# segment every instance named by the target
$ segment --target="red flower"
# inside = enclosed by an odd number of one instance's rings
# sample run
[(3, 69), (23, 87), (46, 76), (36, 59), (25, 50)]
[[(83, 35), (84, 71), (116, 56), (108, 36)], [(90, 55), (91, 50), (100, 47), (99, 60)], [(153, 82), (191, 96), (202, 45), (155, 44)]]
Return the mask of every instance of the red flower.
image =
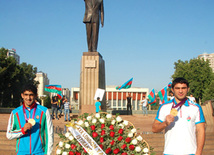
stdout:
[(104, 142), (104, 138), (102, 137), (100, 137), (100, 142), (103, 143)]
[(127, 137), (125, 141), (128, 143), (132, 140), (131, 139), (130, 137)]
[(120, 155), (129, 155), (125, 152)]
[(125, 144), (124, 144), (120, 147), (123, 149), (124, 149), (128, 146)]
[(120, 141), (124, 138), (121, 136), (120, 136), (118, 137), (118, 141)]
[(114, 137), (115, 133), (116, 132), (111, 131), (110, 134), (111, 137)]
[(102, 130), (105, 126), (105, 124), (101, 124), (101, 128)]
[(103, 149), (103, 145), (101, 144), (99, 145), (101, 149)]
[(75, 155), (81, 155), (81, 153), (79, 152), (75, 152)]
[(114, 130), (114, 126), (112, 125), (110, 125), (109, 128), (110, 130)]
[(97, 132), (93, 132), (92, 135), (93, 138), (95, 138), (99, 135), (98, 134)]
[(105, 130), (102, 130), (101, 133), (101, 135), (104, 135), (105, 134)]
[(111, 148), (107, 148), (109, 149), (106, 149), (105, 153), (110, 154), (111, 152)]
[(133, 145), (129, 145), (129, 149), (131, 150), (134, 150), (135, 148), (135, 146)]
[(71, 149), (75, 149), (77, 146), (73, 144), (71, 144)]
[(114, 145), (114, 142), (116, 141), (112, 140), (113, 141), (109, 143), (112, 145)]
[(95, 125), (91, 125), (93, 126), (90, 126), (92, 130), (95, 130)]
[(75, 155), (75, 153), (71, 151), (70, 150), (69, 155)]
[(116, 148), (113, 152), (114, 154), (118, 154), (120, 151), (120, 149)]
[(121, 134), (123, 134), (123, 129), (119, 129), (118, 133)]

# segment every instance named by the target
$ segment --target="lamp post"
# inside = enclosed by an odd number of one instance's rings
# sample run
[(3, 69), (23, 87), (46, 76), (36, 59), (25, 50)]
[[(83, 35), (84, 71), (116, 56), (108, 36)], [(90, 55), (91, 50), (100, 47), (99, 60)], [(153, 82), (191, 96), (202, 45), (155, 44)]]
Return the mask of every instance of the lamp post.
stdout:
[(40, 95), (39, 97), (41, 100), (41, 105), (44, 106), (44, 101), (47, 96), (45, 95)]

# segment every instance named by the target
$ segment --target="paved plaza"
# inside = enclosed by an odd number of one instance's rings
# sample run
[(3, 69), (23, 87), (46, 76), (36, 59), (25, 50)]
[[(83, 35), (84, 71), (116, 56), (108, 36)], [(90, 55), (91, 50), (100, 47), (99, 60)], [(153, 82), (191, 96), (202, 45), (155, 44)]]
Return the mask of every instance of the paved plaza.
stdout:
[[(138, 133), (142, 135), (145, 140), (154, 148), (154, 152), (156, 152), (156, 155), (161, 155), (163, 150), (164, 142), (164, 138), (163, 134), (154, 134), (151, 132), (152, 124), (154, 120), (155, 116), (155, 114), (149, 114), (148, 116), (144, 116), (139, 114), (134, 114), (136, 115), (119, 115), (125, 120), (127, 120), (131, 122), (135, 127), (136, 128)], [(0, 123), (1, 121), (0, 130), (0, 155), (13, 155), (15, 151), (15, 140), (9, 141), (11, 140), (7, 140), (6, 136), (6, 132), (8, 120), (10, 114), (0, 114)], [(212, 126), (207, 126), (206, 131), (207, 137), (206, 135), (206, 140), (203, 155), (210, 155), (214, 154), (214, 131)], [(55, 140), (54, 145), (54, 150), (55, 152), (57, 142), (59, 142), (59, 138), (58, 133), (62, 133), (66, 130), (65, 126), (66, 122), (64, 122), (64, 117), (62, 117), (58, 120), (54, 119), (53, 121), (54, 129), (55, 134), (54, 135)]]

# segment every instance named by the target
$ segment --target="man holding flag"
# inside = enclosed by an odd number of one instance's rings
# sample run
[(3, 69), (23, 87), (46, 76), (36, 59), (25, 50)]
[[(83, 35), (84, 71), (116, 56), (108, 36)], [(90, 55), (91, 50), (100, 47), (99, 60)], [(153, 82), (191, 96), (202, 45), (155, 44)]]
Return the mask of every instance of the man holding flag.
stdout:
[(189, 90), (189, 85), (188, 81), (183, 78), (176, 78), (172, 84), (172, 91), (174, 94), (174, 99), (162, 104), (159, 108), (158, 112), (152, 127), (152, 131), (156, 133), (161, 131), (165, 129), (165, 140), (164, 155), (178, 155), (176, 154), (183, 155), (202, 155), (202, 152), (205, 141), (205, 121), (202, 109), (200, 105), (196, 103), (192, 102), (187, 98), (187, 94)]

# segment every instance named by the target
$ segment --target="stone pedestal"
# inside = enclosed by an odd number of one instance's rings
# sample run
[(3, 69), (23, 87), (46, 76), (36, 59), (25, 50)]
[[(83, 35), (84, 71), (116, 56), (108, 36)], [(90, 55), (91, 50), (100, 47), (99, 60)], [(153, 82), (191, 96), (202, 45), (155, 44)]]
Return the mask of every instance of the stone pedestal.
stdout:
[[(80, 83), (80, 112), (81, 114), (86, 113), (95, 113), (95, 104), (96, 100), (94, 100), (94, 98), (97, 88), (104, 89), (105, 89), (105, 63), (102, 57), (99, 53), (100, 52), (83, 52), (83, 54), (81, 62)], [(104, 95), (103, 100), (101, 101), (102, 107), (101, 105), (102, 111), (106, 111), (106, 95)]]

